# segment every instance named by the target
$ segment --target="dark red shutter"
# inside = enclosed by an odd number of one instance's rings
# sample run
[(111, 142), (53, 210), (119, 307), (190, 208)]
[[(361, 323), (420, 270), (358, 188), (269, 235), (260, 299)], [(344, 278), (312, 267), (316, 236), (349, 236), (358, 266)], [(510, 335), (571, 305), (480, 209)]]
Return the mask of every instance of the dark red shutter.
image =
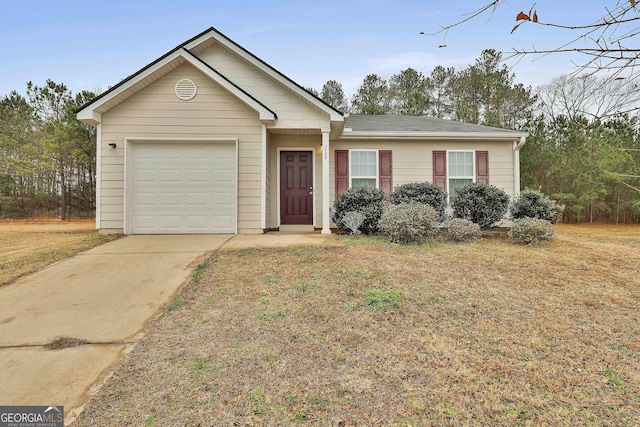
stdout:
[(488, 156), (488, 151), (476, 151), (476, 182), (479, 183), (489, 184), (489, 179)]
[(379, 150), (379, 178), (380, 188), (388, 195), (393, 191), (392, 182), (392, 150)]
[(433, 183), (439, 186), (444, 190), (447, 191), (446, 180), (446, 151), (433, 151)]
[(343, 190), (349, 187), (349, 154), (348, 150), (335, 150), (335, 178), (336, 194), (336, 198), (340, 195)]

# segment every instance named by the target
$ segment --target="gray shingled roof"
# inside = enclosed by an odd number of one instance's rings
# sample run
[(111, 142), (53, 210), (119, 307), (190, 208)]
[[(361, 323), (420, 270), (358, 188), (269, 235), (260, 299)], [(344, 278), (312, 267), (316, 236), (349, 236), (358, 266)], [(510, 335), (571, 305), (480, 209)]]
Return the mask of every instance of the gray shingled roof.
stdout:
[(522, 133), (512, 130), (464, 123), (430, 117), (390, 115), (350, 115), (346, 121), (345, 128), (349, 128), (354, 132), (415, 132), (426, 133), (430, 132), (441, 133), (484, 133), (512, 135)]

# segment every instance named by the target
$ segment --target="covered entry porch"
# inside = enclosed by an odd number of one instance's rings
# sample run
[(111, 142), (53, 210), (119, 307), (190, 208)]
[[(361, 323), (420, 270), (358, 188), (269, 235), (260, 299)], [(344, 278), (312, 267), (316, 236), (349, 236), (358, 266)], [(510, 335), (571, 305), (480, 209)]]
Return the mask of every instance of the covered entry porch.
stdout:
[(265, 164), (265, 204), (266, 208), (265, 223), (265, 230), (296, 231), (313, 231), (320, 228), (323, 234), (330, 234), (330, 207), (331, 197), (330, 176), (331, 170), (330, 131), (318, 129), (302, 129), (298, 130), (270, 130), (267, 136), (267, 142)]

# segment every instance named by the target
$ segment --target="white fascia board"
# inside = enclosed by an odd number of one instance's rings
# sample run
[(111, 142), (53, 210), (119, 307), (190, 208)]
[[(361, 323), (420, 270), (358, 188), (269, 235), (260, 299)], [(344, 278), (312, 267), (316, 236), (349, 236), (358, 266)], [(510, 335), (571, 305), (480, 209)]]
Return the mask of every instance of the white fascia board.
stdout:
[(252, 98), (233, 84), (223, 76), (212, 68), (205, 66), (203, 62), (185, 49), (182, 52), (183, 57), (192, 65), (208, 76), (217, 83), (242, 101), (248, 106), (258, 113), (261, 121), (265, 122), (265, 124), (274, 124), (276, 120), (275, 113), (271, 111)]
[(483, 132), (364, 132), (352, 131), (350, 132), (345, 129), (344, 133), (338, 139), (368, 139), (372, 140), (379, 139), (423, 139), (446, 140), (485, 140), (489, 139), (494, 140), (498, 139), (512, 141), (519, 140), (528, 134), (517, 132), (512, 134)]
[(129, 80), (106, 95), (77, 113), (77, 114), (80, 119), (80, 115), (91, 114), (101, 106), (117, 97), (130, 88), (165, 66), (181, 57), (184, 57), (180, 51), (177, 51), (157, 62), (144, 71), (136, 75)]
[(84, 118), (93, 117), (94, 114), (98, 114), (95, 111), (108, 102), (120, 95), (133, 86), (139, 83), (150, 75), (156, 72), (168, 64), (183, 56), (181, 52), (177, 51), (157, 62), (143, 72), (136, 75), (129, 80), (100, 99), (77, 112), (78, 121)]
[(97, 101), (97, 102), (78, 112), (77, 116), (79, 120), (89, 123), (93, 121), (99, 122), (100, 116), (95, 110), (106, 103), (110, 101), (149, 76), (157, 72), (167, 65), (173, 62), (181, 59), (187, 62), (208, 76), (226, 89), (258, 113), (261, 120), (270, 123), (275, 123), (276, 118), (274, 113), (269, 110), (240, 90), (226, 79), (212, 69), (206, 66), (192, 54), (185, 50), (179, 50), (169, 55), (156, 63), (124, 84)]
[(192, 41), (184, 46), (184, 49), (190, 50), (211, 38), (213, 38), (227, 48), (276, 80), (309, 102), (330, 115), (330, 121), (340, 122), (344, 121), (344, 116), (340, 114), (317, 99), (302, 89), (278, 72), (274, 72), (272, 68), (262, 61), (256, 59), (253, 55), (219, 32), (212, 30), (212, 31), (195, 40)]
[(80, 110), (77, 114), (77, 119), (85, 123), (95, 127), (101, 122), (101, 113), (96, 112), (92, 109), (87, 109)]

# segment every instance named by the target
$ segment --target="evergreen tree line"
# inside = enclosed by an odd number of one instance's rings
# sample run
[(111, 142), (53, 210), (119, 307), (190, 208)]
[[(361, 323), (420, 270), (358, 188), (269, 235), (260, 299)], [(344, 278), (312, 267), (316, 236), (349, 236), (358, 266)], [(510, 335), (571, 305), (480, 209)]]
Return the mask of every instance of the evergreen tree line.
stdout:
[[(340, 111), (361, 114), (396, 114), (426, 116), (524, 131), (530, 134), (521, 152), (521, 187), (539, 189), (565, 206), (564, 222), (601, 221), (616, 223), (640, 223), (640, 124), (636, 116), (619, 112), (636, 108), (640, 97), (640, 92), (623, 81), (600, 79), (593, 76), (574, 78), (560, 77), (534, 90), (515, 81), (515, 76), (502, 61), (501, 53), (486, 49), (473, 64), (461, 70), (436, 66), (428, 76), (410, 67), (386, 79), (376, 74), (368, 74), (350, 99), (346, 97), (341, 84), (335, 80), (328, 81), (320, 92), (306, 88)], [(75, 110), (98, 94), (87, 91), (74, 94), (64, 85), (48, 80), (42, 87), (27, 82), (26, 97), (14, 91), (0, 98), (0, 217), (56, 216), (65, 219), (73, 217), (92, 217), (95, 213), (96, 136), (95, 129), (76, 120)]]
[(96, 136), (95, 129), (76, 120), (75, 111), (78, 107), (96, 96), (94, 92), (84, 91), (74, 95), (65, 85), (48, 80), (44, 86), (27, 83), (27, 97), (14, 91), (0, 98), (0, 218), (20, 218), (38, 216), (58, 217), (63, 219), (95, 216), (96, 172)]
[(398, 114), (434, 117), (528, 132), (529, 136), (521, 151), (521, 187), (540, 190), (566, 207), (562, 217), (564, 222), (599, 221), (613, 223), (640, 223), (640, 123), (637, 116), (630, 114), (640, 106), (640, 90), (622, 79), (615, 80), (588, 75), (579, 77), (558, 77), (547, 84), (534, 89), (515, 82), (515, 76), (503, 62), (501, 53), (486, 49), (473, 64), (461, 70), (436, 66), (428, 76), (410, 67), (386, 79), (376, 74), (367, 75), (350, 99), (346, 97), (341, 84), (334, 80), (327, 81), (320, 92), (307, 88), (313, 93), (339, 110), (356, 114)]

